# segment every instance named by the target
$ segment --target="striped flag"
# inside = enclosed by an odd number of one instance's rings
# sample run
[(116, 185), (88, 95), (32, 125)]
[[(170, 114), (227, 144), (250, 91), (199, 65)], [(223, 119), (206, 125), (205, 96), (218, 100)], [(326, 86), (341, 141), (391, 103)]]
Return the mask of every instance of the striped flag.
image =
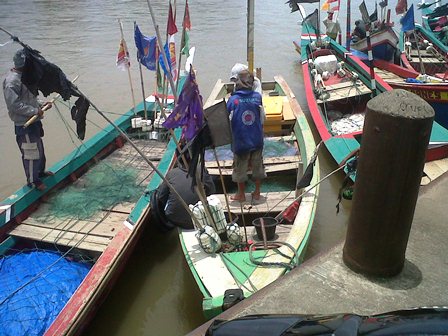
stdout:
[(186, 0), (185, 9), (184, 19), (182, 25), (184, 29), (183, 30), (183, 35), (181, 39), (181, 53), (184, 55), (189, 56), (189, 33), (188, 33), (191, 28), (191, 23), (189, 11), (188, 0)]
[(126, 43), (124, 39), (121, 39), (119, 47), (119, 49), (116, 62), (117, 68), (123, 71), (126, 71), (130, 66), (130, 59), (129, 54)]

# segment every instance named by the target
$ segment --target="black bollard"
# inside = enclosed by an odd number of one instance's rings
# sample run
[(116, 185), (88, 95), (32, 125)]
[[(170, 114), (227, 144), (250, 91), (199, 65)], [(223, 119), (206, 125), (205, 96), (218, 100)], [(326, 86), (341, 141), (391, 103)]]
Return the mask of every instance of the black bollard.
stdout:
[(419, 96), (407, 91), (398, 89), (383, 93), (368, 102), (363, 132), (353, 198), (353, 203), (343, 253), (343, 260), (348, 267), (357, 272), (375, 276), (393, 276), (401, 272), (404, 265), (406, 249), (414, 213), (434, 116), (434, 109)]

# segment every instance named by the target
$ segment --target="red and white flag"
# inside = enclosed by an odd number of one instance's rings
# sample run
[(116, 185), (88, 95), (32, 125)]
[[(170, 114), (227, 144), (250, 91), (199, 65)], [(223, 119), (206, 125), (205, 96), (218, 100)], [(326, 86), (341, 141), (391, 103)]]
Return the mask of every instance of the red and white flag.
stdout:
[(175, 41), (174, 36), (170, 36), (169, 43), (169, 49), (171, 66), (171, 72), (173, 79), (173, 81), (176, 81), (177, 79), (178, 74), (176, 58)]
[(121, 39), (119, 47), (119, 49), (116, 62), (117, 68), (123, 71), (126, 71), (130, 66), (130, 59), (129, 54), (126, 43), (124, 39)]

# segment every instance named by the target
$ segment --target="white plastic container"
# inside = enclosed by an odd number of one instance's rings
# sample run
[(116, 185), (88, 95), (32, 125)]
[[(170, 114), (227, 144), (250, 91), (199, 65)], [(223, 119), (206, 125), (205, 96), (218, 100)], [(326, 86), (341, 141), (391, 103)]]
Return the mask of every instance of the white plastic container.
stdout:
[(236, 246), (240, 244), (242, 239), (240, 232), (240, 228), (238, 224), (234, 222), (230, 222), (232, 223), (227, 224), (226, 229), (227, 238), (230, 244)]
[(200, 245), (207, 254), (215, 253), (220, 250), (222, 244), (219, 236), (214, 229), (210, 226), (207, 225), (203, 228), (198, 230), (196, 234), (196, 236)]
[[(197, 220), (200, 224), (201, 227), (204, 227), (208, 225), (206, 217), (204, 208), (201, 201), (199, 201), (194, 205), (189, 205), (190, 210), (192, 211)], [(193, 221), (194, 226), (195, 225), (196, 229), (201, 229), (197, 227), (196, 221)]]
[(131, 124), (132, 128), (140, 128), (141, 126), (141, 124), (142, 118), (138, 117), (131, 119)]
[(212, 195), (206, 198), (208, 202), (210, 207), (210, 211), (215, 222), (216, 226), (215, 228), (218, 234), (222, 234), (222, 233), (226, 232), (226, 220), (222, 204), (218, 197), (216, 195)]

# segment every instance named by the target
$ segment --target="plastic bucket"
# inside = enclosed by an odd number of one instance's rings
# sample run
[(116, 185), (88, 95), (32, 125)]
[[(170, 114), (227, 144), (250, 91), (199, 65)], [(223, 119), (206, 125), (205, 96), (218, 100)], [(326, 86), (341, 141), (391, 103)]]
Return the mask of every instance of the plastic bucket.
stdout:
[(254, 219), (252, 223), (256, 230), (258, 239), (263, 241), (263, 235), (262, 230), (261, 223), (263, 220), (266, 236), (266, 240), (273, 240), (275, 236), (276, 226), (278, 222), (275, 218), (271, 217), (262, 217), (260, 218)]

